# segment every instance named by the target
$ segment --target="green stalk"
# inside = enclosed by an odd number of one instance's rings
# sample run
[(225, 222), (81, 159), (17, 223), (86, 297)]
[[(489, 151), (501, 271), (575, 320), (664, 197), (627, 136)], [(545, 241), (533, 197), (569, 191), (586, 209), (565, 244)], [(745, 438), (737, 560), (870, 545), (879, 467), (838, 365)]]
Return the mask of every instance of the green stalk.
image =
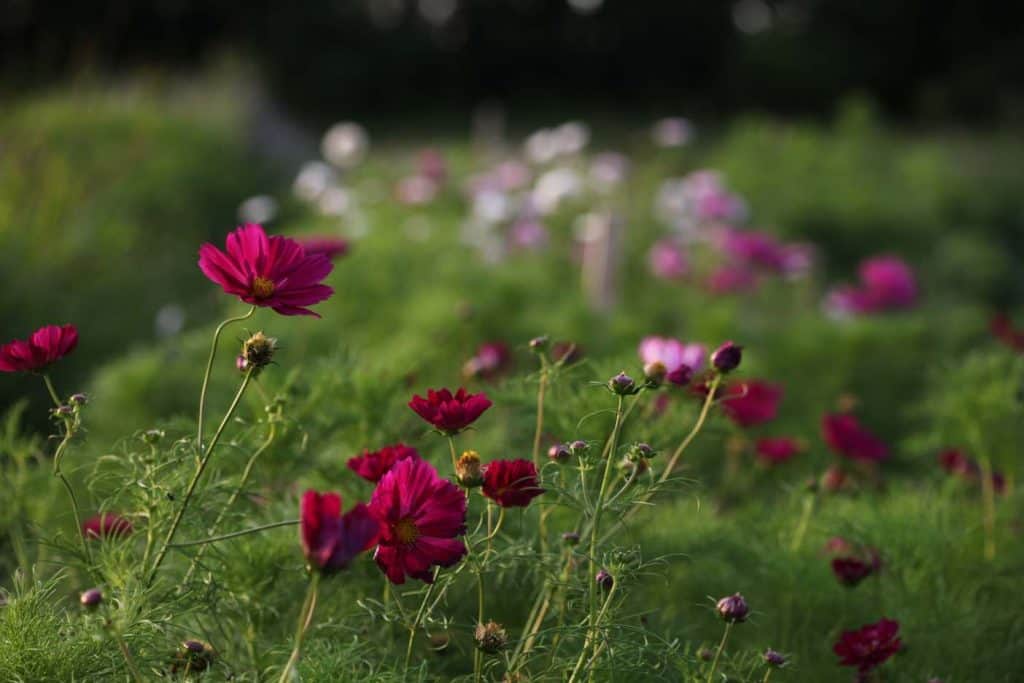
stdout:
[(290, 673), (300, 658), (302, 643), (312, 621), (317, 601), (320, 576), (319, 572), (313, 571), (306, 597), (296, 629), (294, 646), (288, 661), (282, 671), (279, 683), (287, 683)]

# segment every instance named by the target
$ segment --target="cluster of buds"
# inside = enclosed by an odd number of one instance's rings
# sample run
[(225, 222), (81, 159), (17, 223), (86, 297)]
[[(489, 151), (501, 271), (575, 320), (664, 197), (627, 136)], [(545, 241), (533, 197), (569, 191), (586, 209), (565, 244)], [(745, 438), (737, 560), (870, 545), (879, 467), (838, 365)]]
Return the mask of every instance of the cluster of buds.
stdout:
[(241, 372), (252, 371), (254, 376), (273, 361), (274, 354), (278, 347), (276, 338), (268, 337), (261, 331), (255, 333), (243, 342), (241, 354), (236, 359), (236, 368)]
[(483, 482), (483, 469), (479, 455), (476, 451), (465, 451), (456, 462), (455, 467), (455, 475), (457, 483), (464, 488), (469, 489), (481, 486)]
[(482, 623), (478, 623), (474, 632), (474, 637), (478, 649), (485, 654), (498, 654), (506, 648), (508, 641), (508, 636), (506, 630), (499, 624), (493, 621), (488, 621), (486, 624)]

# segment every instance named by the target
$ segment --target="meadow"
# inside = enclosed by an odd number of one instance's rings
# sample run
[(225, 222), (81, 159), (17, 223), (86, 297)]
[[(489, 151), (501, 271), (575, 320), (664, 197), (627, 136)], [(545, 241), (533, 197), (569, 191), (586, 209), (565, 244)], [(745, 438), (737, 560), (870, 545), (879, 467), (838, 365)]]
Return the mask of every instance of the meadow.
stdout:
[[(849, 101), (830, 122), (790, 122), (757, 116), (690, 127), (686, 121), (571, 124), (489, 138), (415, 129), (377, 136), (371, 123), (331, 129), (315, 162), (298, 169), (270, 158), (246, 135), (245, 111), (223, 96), (214, 107), (168, 102), (143, 89), (128, 96), (89, 91), (27, 98), (0, 116), (0, 262), (4, 345), (47, 325), (75, 325), (79, 340), (20, 368), (1, 350), (0, 509), (0, 680), (605, 681), (1016, 681), (1024, 667), (1017, 446), (1023, 437), (1024, 335), (1013, 327), (1024, 297), (1018, 264), (1024, 255), (1024, 145), (1012, 132), (907, 131), (882, 123), (867, 102)], [(464, 388), (475, 397), (470, 406), (429, 406), (429, 390)], [(297, 242), (273, 241), (297, 271), (270, 273), (263, 232)]]

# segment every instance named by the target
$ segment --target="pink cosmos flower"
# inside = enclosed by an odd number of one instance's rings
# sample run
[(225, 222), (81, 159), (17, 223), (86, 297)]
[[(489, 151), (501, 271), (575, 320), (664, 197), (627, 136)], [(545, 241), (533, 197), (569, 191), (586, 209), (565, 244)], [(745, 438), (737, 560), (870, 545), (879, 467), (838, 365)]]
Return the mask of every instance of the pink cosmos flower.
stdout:
[(418, 175), (420, 175), (431, 180), (434, 184), (439, 186), (443, 184), (447, 178), (448, 174), (447, 165), (444, 158), (438, 149), (431, 148), (425, 148), (418, 153), (416, 162)]
[(235, 295), (245, 302), (256, 306), (269, 307), (283, 315), (319, 315), (304, 307), (325, 300), (333, 294), (332, 288), (319, 283), (331, 272), (333, 265), (324, 254), (308, 254), (297, 241), (281, 236), (268, 237), (260, 225), (246, 224), (229, 234), (226, 241), (227, 254), (208, 242), (200, 247), (199, 267), (208, 278), (221, 286), (226, 293)]
[(78, 331), (74, 325), (67, 324), (62, 326), (51, 325), (38, 329), (27, 340), (14, 340), (0, 347), (0, 372), (39, 372), (73, 351), (78, 344)]
[(867, 680), (867, 674), (887, 660), (903, 647), (899, 635), (899, 622), (883, 618), (878, 623), (866, 625), (855, 631), (844, 631), (832, 649), (840, 657), (840, 666), (856, 667), (859, 674), (859, 680)]
[(82, 524), (82, 533), (84, 537), (89, 539), (110, 538), (117, 538), (130, 535), (133, 530), (133, 524), (126, 518), (110, 512), (95, 515), (85, 520)]
[(406, 575), (429, 583), (433, 582), (432, 566), (448, 567), (457, 563), (467, 552), (464, 544), (458, 537), (466, 532), (466, 496), (457, 486), (441, 478), (430, 464), (420, 459), (408, 458), (397, 463), (381, 480), (371, 498), (370, 511), (381, 522), (383, 529), (374, 559), (393, 584), (404, 584)]
[(686, 276), (689, 271), (689, 261), (683, 247), (673, 240), (666, 239), (655, 242), (651, 247), (648, 253), (648, 265), (650, 270), (655, 277), (666, 280), (677, 280)]
[(350, 458), (346, 463), (349, 469), (368, 481), (376, 483), (398, 462), (407, 458), (420, 458), (417, 449), (402, 443), (386, 446), (376, 451), (364, 450), (361, 455)]
[(454, 435), (470, 425), (493, 404), (485, 394), (470, 394), (462, 387), (453, 395), (446, 387), (436, 391), (430, 388), (426, 399), (415, 394), (408, 405), (419, 416), (445, 435)]
[(638, 349), (638, 353), (643, 364), (660, 363), (664, 366), (667, 372), (667, 379), (676, 384), (687, 384), (690, 377), (702, 369), (705, 361), (706, 350), (703, 345), (695, 343), (686, 344), (676, 339), (656, 336), (647, 336), (641, 342)]
[(746, 382), (731, 384), (726, 388), (724, 396), (721, 400), (722, 409), (731, 420), (738, 425), (745, 428), (773, 420), (777, 415), (779, 405), (785, 393), (781, 385), (773, 384), (760, 380), (751, 380)]
[(338, 258), (347, 254), (350, 247), (348, 241), (339, 237), (325, 236), (298, 237), (296, 240), (303, 248), (307, 255), (321, 254), (331, 260)]
[(494, 378), (506, 369), (511, 360), (511, 355), (506, 345), (501, 342), (490, 342), (480, 346), (475, 355), (466, 362), (463, 367), (463, 374), (467, 377), (478, 377), (486, 379)]
[(719, 249), (733, 260), (740, 264), (759, 267), (774, 272), (782, 273), (785, 267), (787, 255), (784, 246), (773, 236), (767, 233), (749, 230), (740, 230), (733, 228), (724, 228), (718, 232), (716, 242)]
[[(958, 449), (948, 449), (939, 454), (938, 458), (940, 466), (950, 475), (956, 476), (969, 483), (978, 483), (982, 481), (982, 469), (978, 462)], [(1001, 494), (1005, 491), (1006, 482), (1004, 477), (1001, 473), (992, 471), (991, 476), (991, 481), (993, 489), (996, 493)]]
[(913, 307), (917, 299), (917, 287), (913, 272), (904, 261), (894, 256), (884, 255), (868, 259), (862, 262), (859, 268), (859, 273), (861, 281), (875, 303), (876, 310), (893, 310)]
[(776, 465), (786, 462), (802, 451), (800, 443), (795, 439), (787, 437), (780, 437), (778, 438), (762, 438), (757, 440), (755, 449), (758, 459), (763, 463), (770, 465)]
[(493, 500), (501, 507), (527, 507), (533, 498), (542, 494), (546, 491), (539, 486), (536, 467), (532, 462), (522, 459), (515, 460), (500, 460), (488, 463), (484, 469), (483, 495)]
[(822, 427), (823, 437), (828, 446), (838, 454), (856, 461), (871, 462), (880, 462), (886, 459), (889, 454), (888, 447), (882, 441), (862, 427), (854, 415), (844, 414), (825, 414), (822, 419)]
[(858, 288), (850, 286), (843, 286), (831, 290), (827, 295), (825, 303), (826, 310), (833, 315), (839, 317), (854, 315), (862, 315), (874, 312), (874, 302), (869, 293)]
[(336, 492), (322, 494), (308, 489), (302, 497), (300, 505), (300, 538), (304, 554), (310, 566), (326, 575), (345, 569), (354, 557), (372, 547), (377, 541), (381, 531), (380, 524), (364, 503), (358, 503), (348, 512), (342, 515), (342, 499)]
[(757, 276), (752, 269), (742, 265), (723, 265), (714, 270), (706, 279), (705, 286), (711, 293), (721, 295), (742, 293), (755, 291), (758, 286)]

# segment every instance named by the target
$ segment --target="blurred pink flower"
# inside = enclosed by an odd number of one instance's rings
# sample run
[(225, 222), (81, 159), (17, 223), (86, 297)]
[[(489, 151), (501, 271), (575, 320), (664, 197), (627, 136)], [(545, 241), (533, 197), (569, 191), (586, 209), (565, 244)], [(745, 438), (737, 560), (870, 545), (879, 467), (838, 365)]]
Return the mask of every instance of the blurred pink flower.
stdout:
[(648, 254), (648, 264), (651, 271), (658, 278), (668, 280), (675, 280), (683, 277), (689, 272), (689, 262), (684, 248), (675, 241), (670, 239), (663, 239), (653, 244)]
[(711, 293), (721, 295), (756, 291), (758, 284), (755, 273), (750, 269), (744, 266), (732, 265), (722, 265), (715, 270), (706, 278), (706, 287)]
[[(684, 377), (688, 378), (702, 369), (705, 362), (706, 350), (703, 345), (696, 343), (686, 344), (676, 339), (656, 336), (648, 336), (643, 339), (638, 348), (638, 353), (643, 364), (660, 363), (665, 367), (669, 381), (681, 383), (677, 380), (673, 380), (673, 375), (680, 379)], [(689, 372), (681, 372), (684, 366)]]

